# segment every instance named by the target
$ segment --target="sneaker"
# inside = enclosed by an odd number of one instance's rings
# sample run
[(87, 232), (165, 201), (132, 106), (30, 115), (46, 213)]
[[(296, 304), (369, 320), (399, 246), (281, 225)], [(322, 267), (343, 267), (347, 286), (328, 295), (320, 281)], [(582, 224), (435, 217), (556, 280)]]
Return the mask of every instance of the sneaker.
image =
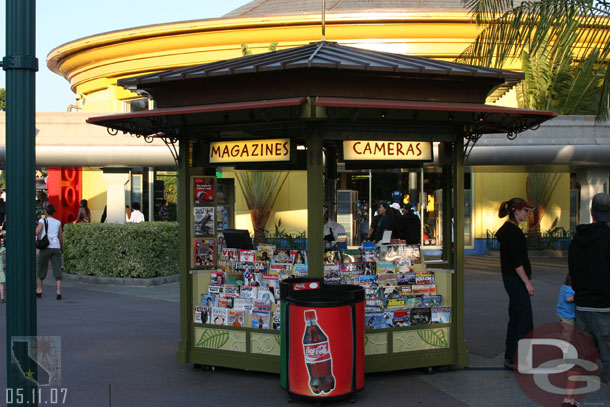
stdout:
[(564, 398), (562, 405), (562, 407), (580, 407), (581, 405), (579, 402), (574, 399), (570, 399)]

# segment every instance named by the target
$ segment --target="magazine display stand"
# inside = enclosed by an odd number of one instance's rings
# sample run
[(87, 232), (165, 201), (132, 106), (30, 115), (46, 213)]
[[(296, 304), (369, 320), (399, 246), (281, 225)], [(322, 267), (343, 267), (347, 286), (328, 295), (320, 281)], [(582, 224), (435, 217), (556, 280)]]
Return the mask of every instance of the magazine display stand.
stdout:
[[(467, 354), (463, 336), (463, 276), (453, 266), (461, 260), (461, 249), (453, 254), (449, 241), (445, 242), (444, 259), (432, 265), (426, 264), (417, 245), (389, 244), (370, 252), (371, 247), (324, 253), (322, 240), (309, 239), (308, 266), (286, 273), (268, 270), (274, 275), (323, 279), (326, 284), (356, 284), (364, 287), (366, 292), (365, 315), (365, 371), (370, 372), (460, 364), (467, 363)], [(249, 285), (243, 281), (244, 270), (235, 267), (241, 251), (231, 251), (222, 244), (221, 228), (227, 225), (218, 218), (218, 207), (230, 208), (229, 226), (233, 226), (234, 185), (229, 184), (232, 180), (196, 175), (205, 173), (206, 168), (183, 168), (188, 175), (190, 230), (191, 247), (188, 281), (184, 288), (186, 299), (182, 301), (189, 332), (187, 357), (182, 361), (211, 366), (221, 366), (279, 373), (281, 344), (279, 301), (271, 305), (268, 311), (252, 310), (254, 299), (246, 305), (250, 312), (239, 310), (244, 303), (242, 296), (249, 297), (251, 293), (240, 293), (240, 285)], [(451, 214), (450, 202), (462, 202), (463, 189), (450, 187), (461, 179), (461, 152), (452, 156), (442, 157), (442, 161), (455, 163), (442, 169), (446, 183), (443, 213)], [(313, 182), (308, 182), (308, 196), (324, 193)], [(222, 203), (218, 193), (219, 185), (231, 185), (223, 189), (231, 199)], [(309, 197), (310, 213), (322, 209), (320, 202)], [(460, 227), (462, 207), (454, 207), (456, 228)], [(445, 219), (443, 225), (447, 228), (445, 236), (450, 236), (451, 219)], [(253, 250), (248, 260), (259, 260), (260, 251)], [(206, 197), (202, 191), (217, 191), (213, 197)], [(202, 236), (204, 219), (211, 225)], [(236, 258), (230, 267), (223, 259)], [(214, 258), (201, 256), (213, 251)], [(314, 181), (319, 173), (311, 170)], [(216, 222), (210, 223), (212, 212)], [(310, 227), (308, 233), (317, 232)], [(457, 248), (462, 243), (455, 241)]]

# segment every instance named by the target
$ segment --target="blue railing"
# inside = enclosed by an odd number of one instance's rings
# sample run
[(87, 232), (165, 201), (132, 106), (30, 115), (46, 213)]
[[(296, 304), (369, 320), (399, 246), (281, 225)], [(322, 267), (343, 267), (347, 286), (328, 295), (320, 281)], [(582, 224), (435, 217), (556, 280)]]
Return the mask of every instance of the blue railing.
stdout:
[[(567, 250), (574, 234), (572, 230), (568, 231), (562, 228), (560, 228), (554, 231), (543, 233), (540, 237), (530, 236), (526, 233), (525, 234), (527, 240), (528, 248), (534, 250), (554, 249), (555, 250)], [(487, 230), (486, 235), (486, 249), (492, 251), (501, 249), (497, 240), (494, 232)]]

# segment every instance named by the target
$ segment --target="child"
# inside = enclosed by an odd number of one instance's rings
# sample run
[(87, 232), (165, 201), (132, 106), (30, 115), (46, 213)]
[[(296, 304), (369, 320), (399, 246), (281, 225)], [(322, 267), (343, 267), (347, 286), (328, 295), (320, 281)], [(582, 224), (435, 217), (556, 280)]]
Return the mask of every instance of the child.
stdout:
[[(559, 318), (561, 325), (561, 335), (563, 340), (567, 342), (571, 342), (575, 320), (575, 310), (574, 295), (575, 293), (571, 286), (571, 275), (568, 273), (561, 288), (557, 304), (557, 315)], [(562, 406), (579, 406), (580, 404), (575, 400), (573, 395), (574, 391), (572, 387), (574, 382), (567, 380), (567, 391)]]
[[(575, 293), (571, 286), (571, 277), (569, 273), (568, 273), (565, 279), (564, 283), (561, 287), (559, 296), (557, 304), (557, 315), (561, 323), (573, 326), (575, 321), (575, 312), (574, 295)], [(564, 340), (569, 341), (569, 337)]]
[(1, 236), (0, 234), (0, 300), (1, 304), (6, 302), (4, 292), (4, 284), (6, 280), (5, 273), (4, 268), (5, 270), (4, 263), (4, 255), (6, 251), (6, 248), (4, 247), (2, 234)]

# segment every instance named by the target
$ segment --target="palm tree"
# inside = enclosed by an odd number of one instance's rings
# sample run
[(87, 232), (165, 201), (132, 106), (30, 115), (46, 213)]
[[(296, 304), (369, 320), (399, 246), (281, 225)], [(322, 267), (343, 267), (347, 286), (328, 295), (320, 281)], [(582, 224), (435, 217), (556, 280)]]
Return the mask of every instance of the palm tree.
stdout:
[(553, 193), (562, 177), (562, 174), (536, 173), (532, 173), (527, 176), (526, 186), (527, 200), (530, 205), (534, 206), (534, 210), (530, 211), (528, 222), (528, 242), (532, 248), (540, 248), (542, 240), (540, 229), (541, 220), (545, 213)]
[(555, 111), (561, 114), (596, 114), (598, 120), (606, 120), (608, 116), (608, 88), (610, 84), (610, 72), (607, 68), (610, 55), (610, 11), (591, 0), (545, 0), (515, 4), (514, 0), (464, 0), (465, 7), (475, 16), (476, 22), (484, 27), (473, 43), (456, 59), (460, 62), (497, 68), (501, 68), (516, 60), (521, 59), (526, 78), (520, 89), (521, 101), (524, 107)]
[(255, 245), (265, 240), (265, 227), (278, 196), (284, 183), (288, 177), (288, 173), (277, 172), (241, 171), (236, 173), (236, 177), (241, 190), (245, 198), (250, 213), (254, 231), (254, 239)]

